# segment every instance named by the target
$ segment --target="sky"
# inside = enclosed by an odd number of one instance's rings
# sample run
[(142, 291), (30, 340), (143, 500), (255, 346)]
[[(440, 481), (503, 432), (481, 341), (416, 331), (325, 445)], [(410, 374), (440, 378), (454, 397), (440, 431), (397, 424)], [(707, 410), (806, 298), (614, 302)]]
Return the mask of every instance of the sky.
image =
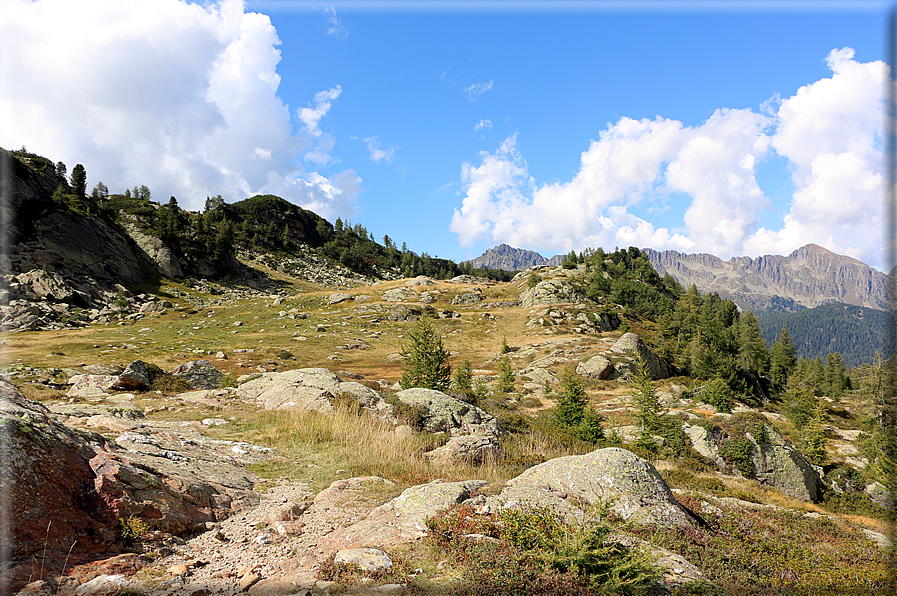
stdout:
[(883, 269), (884, 108), (887, 1), (668, 2), (399, 0), (366, 2), (119, 0), (0, 0), (0, 147), (30, 151), (87, 170), (89, 189), (102, 180), (113, 193), (145, 184), (160, 203), (174, 195), (182, 208), (201, 211), (208, 196), (220, 195), (230, 203), (259, 194), (275, 194), (327, 218), (360, 223), (379, 241), (384, 235), (416, 252), (462, 261), (502, 242), (550, 256), (591, 247), (638, 247), (731, 257), (785, 254), (811, 242)]

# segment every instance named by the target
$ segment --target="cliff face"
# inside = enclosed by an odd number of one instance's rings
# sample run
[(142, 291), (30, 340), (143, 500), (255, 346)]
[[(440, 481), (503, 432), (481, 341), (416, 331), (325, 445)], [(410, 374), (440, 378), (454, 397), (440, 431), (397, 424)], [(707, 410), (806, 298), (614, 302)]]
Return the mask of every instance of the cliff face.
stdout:
[(654, 268), (662, 275), (669, 273), (684, 286), (695, 285), (701, 293), (716, 292), (722, 297), (731, 299), (741, 306), (757, 311), (774, 310), (795, 310), (801, 307), (811, 308), (828, 303), (843, 303), (886, 311), (888, 305), (887, 282), (886, 275), (853, 258), (834, 253), (810, 243), (787, 256), (769, 255), (756, 258), (734, 257), (727, 262), (708, 254), (685, 254), (674, 251), (644, 250)]
[(470, 261), (472, 267), (477, 268), (485, 267), (491, 269), (498, 269), (508, 271), (520, 271), (533, 266), (549, 265), (549, 260), (535, 252), (511, 247), (505, 243), (489, 249), (483, 255)]

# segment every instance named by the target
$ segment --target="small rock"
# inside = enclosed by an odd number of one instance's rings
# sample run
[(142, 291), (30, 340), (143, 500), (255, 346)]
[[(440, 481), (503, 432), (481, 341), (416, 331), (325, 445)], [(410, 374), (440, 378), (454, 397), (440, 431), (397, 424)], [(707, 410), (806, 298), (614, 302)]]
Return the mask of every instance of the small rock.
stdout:
[(241, 577), (238, 584), (238, 591), (243, 592), (248, 591), (250, 588), (261, 580), (261, 576), (254, 572), (249, 572)]
[(168, 568), (167, 572), (171, 575), (176, 576), (186, 576), (189, 572), (189, 567), (184, 564), (177, 564), (179, 565), (174, 565)]

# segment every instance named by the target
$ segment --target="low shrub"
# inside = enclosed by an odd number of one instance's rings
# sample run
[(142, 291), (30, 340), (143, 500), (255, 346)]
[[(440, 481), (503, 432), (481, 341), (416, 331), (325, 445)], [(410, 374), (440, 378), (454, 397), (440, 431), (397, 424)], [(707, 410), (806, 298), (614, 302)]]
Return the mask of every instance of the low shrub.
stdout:
[[(609, 507), (605, 505), (595, 509), (589, 519), (573, 524), (562, 522), (550, 508), (534, 506), (528, 509), (506, 509), (499, 513), (478, 516), (467, 506), (455, 506), (427, 521), (431, 541), (437, 549), (453, 558), (462, 571), (460, 579), (449, 589), (452, 594), (582, 594), (587, 595), (610, 594), (641, 594), (658, 581), (659, 575), (649, 556), (642, 552), (609, 540), (615, 528), (608, 520)], [(464, 538), (470, 534), (485, 536), (485, 540), (474, 541)]]

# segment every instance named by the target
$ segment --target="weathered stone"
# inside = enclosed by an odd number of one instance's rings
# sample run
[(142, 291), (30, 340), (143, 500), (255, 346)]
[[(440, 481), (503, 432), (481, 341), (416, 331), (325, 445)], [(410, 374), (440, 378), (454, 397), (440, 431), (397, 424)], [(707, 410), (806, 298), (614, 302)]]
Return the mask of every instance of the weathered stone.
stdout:
[(474, 287), (470, 291), (457, 295), (452, 302), (453, 305), (472, 305), (477, 304), (483, 301), (483, 297), (482, 290), (478, 287)]
[(294, 408), (321, 411), (332, 411), (332, 401), (339, 395), (348, 396), (370, 409), (377, 409), (382, 399), (377, 392), (357, 382), (343, 382), (331, 371), (321, 368), (299, 369), (277, 373), (265, 373), (254, 379), (244, 383), (237, 388), (237, 395), (260, 404), (265, 409), (285, 409)]
[(765, 425), (767, 441), (759, 442), (749, 434), (745, 435), (754, 443), (755, 447), (751, 455), (754, 468), (754, 477), (761, 482), (768, 484), (797, 499), (807, 501), (818, 501), (820, 496), (819, 490), (821, 483), (820, 476), (795, 447), (773, 425)]
[(435, 390), (419, 388), (412, 388), (397, 392), (396, 396), (402, 403), (425, 410), (424, 425), (428, 432), (446, 431), (453, 435), (472, 434), (499, 436), (502, 432), (497, 420), (491, 415), (477, 407)]
[(388, 290), (383, 293), (384, 300), (391, 302), (402, 302), (408, 300), (417, 300), (418, 296), (417, 292), (408, 288), (393, 288), (395, 289)]
[(653, 465), (627, 450), (618, 448), (604, 448), (579, 456), (570, 456), (553, 459), (529, 469), (507, 483), (516, 489), (525, 488), (533, 492), (546, 491), (555, 497), (580, 499), (591, 505), (610, 498), (612, 502), (611, 509), (624, 519), (631, 519), (638, 523), (654, 523), (662, 525), (696, 525), (696, 520), (677, 501)]
[(607, 379), (614, 370), (613, 364), (608, 359), (601, 355), (595, 355), (577, 364), (576, 373), (582, 376), (597, 379)]
[(398, 497), (373, 510), (367, 518), (346, 528), (342, 528), (326, 536), (320, 543), (320, 547), (328, 552), (368, 545), (374, 545), (382, 547), (418, 539), (427, 535), (426, 520), (440, 511), (469, 498), (472, 492), (486, 485), (486, 481), (474, 480), (446, 483), (438, 480), (430, 483), (408, 488)]
[(340, 550), (336, 554), (334, 560), (334, 565), (343, 565), (357, 568), (364, 572), (370, 572), (374, 573), (391, 569), (393, 565), (391, 558), (383, 551), (378, 549), (367, 547), (369, 548), (357, 548)]
[(18, 275), (15, 279), (21, 284), (29, 287), (40, 300), (49, 300), (57, 302), (70, 302), (74, 297), (74, 293), (59, 273), (39, 270), (34, 270)]
[(425, 276), (419, 276), (405, 281), (403, 285), (410, 286), (431, 286), (436, 284), (435, 280)]
[(350, 294), (342, 293), (334, 293), (329, 296), (328, 301), (328, 305), (333, 305), (348, 301), (354, 300)]
[(440, 461), (448, 463), (463, 463), (475, 465), (481, 465), (497, 457), (500, 452), (500, 443), (495, 435), (470, 435), (454, 437), (444, 445), (427, 453), (427, 457), (432, 461)]
[(106, 391), (119, 380), (117, 375), (88, 374), (89, 375), (77, 375), (70, 378), (69, 382), (73, 384), (66, 394), (70, 397), (90, 397), (107, 395)]
[(692, 425), (685, 423), (683, 426), (683, 430), (689, 438), (695, 450), (701, 455), (717, 463), (717, 466), (723, 469), (725, 465), (724, 460), (719, 456), (718, 449), (719, 441), (721, 437), (712, 437), (710, 432), (702, 426), (698, 425)]
[(186, 381), (195, 389), (214, 389), (220, 387), (225, 375), (208, 361), (204, 359), (200, 359), (182, 364), (173, 369), (170, 374)]
[(873, 502), (887, 510), (892, 511), (895, 509), (895, 503), (893, 495), (884, 485), (876, 481), (871, 483), (865, 487), (864, 491)]
[[(640, 355), (647, 366), (648, 373), (653, 380), (669, 378), (671, 372), (668, 364), (647, 347), (641, 339), (635, 333), (626, 333), (617, 341), (611, 349), (614, 353), (627, 354), (634, 358), (636, 354)], [(631, 374), (635, 372), (635, 362), (631, 362), (627, 366)]]
[(137, 390), (147, 390), (152, 386), (153, 380), (157, 377), (157, 372), (145, 362), (139, 360), (135, 360), (129, 364), (114, 383), (110, 387), (110, 389), (126, 391)]
[(116, 596), (122, 593), (125, 587), (126, 581), (124, 575), (101, 575), (77, 587), (74, 593), (77, 596)]
[(555, 304), (562, 303), (584, 303), (587, 299), (582, 293), (575, 290), (571, 284), (563, 280), (551, 279), (541, 281), (535, 286), (526, 290), (519, 295), (520, 302), (520, 306), (526, 308), (530, 308), (534, 306)]
[(147, 234), (134, 223), (121, 217), (121, 224), (123, 228), (134, 241), (137, 246), (144, 254), (148, 260), (152, 261), (163, 276), (170, 278), (180, 278), (185, 275), (174, 253), (157, 237)]

